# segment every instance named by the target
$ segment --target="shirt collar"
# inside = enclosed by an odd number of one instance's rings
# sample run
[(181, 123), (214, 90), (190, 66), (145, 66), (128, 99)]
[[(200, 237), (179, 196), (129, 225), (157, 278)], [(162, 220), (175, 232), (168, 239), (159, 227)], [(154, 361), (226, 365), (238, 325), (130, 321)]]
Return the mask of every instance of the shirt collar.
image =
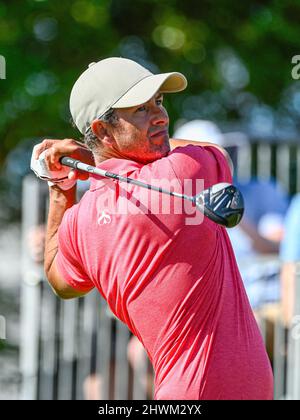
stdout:
[[(142, 166), (144, 166), (143, 164), (133, 161), (125, 159), (112, 158), (104, 161), (97, 165), (97, 168), (114, 173), (120, 175), (124, 176), (128, 176), (137, 169), (141, 169)], [(106, 185), (108, 178), (103, 177), (94, 174), (90, 174), (90, 191), (93, 191)]]

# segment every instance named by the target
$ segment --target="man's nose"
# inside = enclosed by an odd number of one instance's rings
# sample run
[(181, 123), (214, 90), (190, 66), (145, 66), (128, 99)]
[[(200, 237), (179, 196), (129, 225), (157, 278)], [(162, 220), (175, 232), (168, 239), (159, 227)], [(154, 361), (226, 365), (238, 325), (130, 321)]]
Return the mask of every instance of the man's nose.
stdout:
[(166, 110), (161, 108), (162, 107), (156, 107), (153, 111), (151, 121), (153, 125), (164, 125), (168, 124), (169, 120), (168, 114)]

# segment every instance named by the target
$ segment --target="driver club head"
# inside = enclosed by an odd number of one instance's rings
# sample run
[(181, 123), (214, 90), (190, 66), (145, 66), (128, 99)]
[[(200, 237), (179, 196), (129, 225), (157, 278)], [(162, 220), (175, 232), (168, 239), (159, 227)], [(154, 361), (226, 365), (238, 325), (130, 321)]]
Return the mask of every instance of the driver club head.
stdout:
[(241, 221), (244, 211), (244, 201), (241, 192), (234, 186), (228, 183), (218, 183), (196, 195), (194, 201), (197, 207), (209, 218), (215, 222), (229, 228), (237, 225)]

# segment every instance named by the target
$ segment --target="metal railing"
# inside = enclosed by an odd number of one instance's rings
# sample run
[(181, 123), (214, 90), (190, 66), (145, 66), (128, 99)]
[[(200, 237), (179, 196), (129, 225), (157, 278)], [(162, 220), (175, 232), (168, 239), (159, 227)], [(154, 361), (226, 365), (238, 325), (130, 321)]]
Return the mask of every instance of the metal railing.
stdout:
[(239, 179), (247, 180), (254, 176), (260, 179), (268, 180), (271, 179), (276, 179), (290, 195), (294, 195), (296, 192), (300, 192), (300, 143), (269, 143), (256, 141), (239, 148), (237, 156), (236, 169), (236, 177)]

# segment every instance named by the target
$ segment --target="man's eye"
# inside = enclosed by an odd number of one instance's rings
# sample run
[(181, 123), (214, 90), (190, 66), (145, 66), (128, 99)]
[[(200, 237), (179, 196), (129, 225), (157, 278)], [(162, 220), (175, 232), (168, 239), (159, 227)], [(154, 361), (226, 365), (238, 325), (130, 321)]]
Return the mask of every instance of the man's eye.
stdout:
[(162, 105), (163, 103), (163, 99), (157, 99), (156, 102), (157, 105)]
[(142, 106), (138, 108), (137, 111), (138, 112), (144, 111), (146, 108), (145, 106)]

